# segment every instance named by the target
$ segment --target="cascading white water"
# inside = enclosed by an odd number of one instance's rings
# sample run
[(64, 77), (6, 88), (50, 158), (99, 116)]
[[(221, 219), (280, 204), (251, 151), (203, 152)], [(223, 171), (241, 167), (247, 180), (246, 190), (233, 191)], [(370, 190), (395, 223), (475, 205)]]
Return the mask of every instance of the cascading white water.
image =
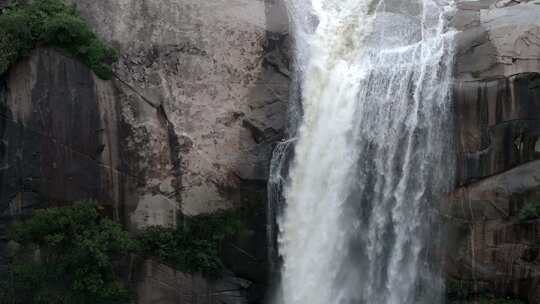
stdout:
[(451, 0), (288, 0), (288, 6), (294, 29), (303, 111), (289, 183), (285, 190), (286, 207), (280, 222), (279, 248), (283, 261), (280, 296), (277, 302), (284, 304), (441, 304), (441, 285), (432, 256), (437, 206), (453, 182), (453, 172), (450, 92), (453, 50), (453, 32), (446, 26), (454, 8)]

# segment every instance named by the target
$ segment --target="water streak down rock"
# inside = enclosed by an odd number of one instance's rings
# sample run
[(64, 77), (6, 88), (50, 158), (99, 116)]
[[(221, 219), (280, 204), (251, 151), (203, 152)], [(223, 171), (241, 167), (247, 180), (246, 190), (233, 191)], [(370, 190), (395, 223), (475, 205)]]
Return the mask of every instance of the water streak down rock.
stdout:
[(461, 286), (469, 286), (465, 292), (496, 294), (500, 296), (516, 296), (531, 303), (540, 303), (540, 251), (536, 244), (540, 238), (540, 220), (519, 221), (518, 216), (521, 209), (528, 203), (538, 201), (540, 190), (538, 182), (540, 141), (540, 37), (540, 6), (537, 1), (510, 1), (482, 0), (478, 1), (458, 1), (454, 24), (460, 32), (456, 38), (456, 67), (454, 91), (454, 99), (456, 110), (457, 181), (460, 186), (445, 206), (443, 213), (447, 218), (448, 237), (446, 267), (447, 278)]

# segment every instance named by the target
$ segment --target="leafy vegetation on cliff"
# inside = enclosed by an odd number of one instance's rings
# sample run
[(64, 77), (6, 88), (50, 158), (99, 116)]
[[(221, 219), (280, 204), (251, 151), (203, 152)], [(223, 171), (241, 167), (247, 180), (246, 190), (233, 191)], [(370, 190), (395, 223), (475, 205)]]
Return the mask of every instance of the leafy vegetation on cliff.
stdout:
[(9, 239), (20, 246), (13, 256), (8, 277), (0, 277), (0, 304), (90, 304), (121, 304), (130, 302), (131, 294), (120, 278), (119, 272), (120, 262), (130, 255), (146, 257), (154, 257), (181, 271), (191, 273), (200, 272), (206, 275), (215, 276), (224, 269), (220, 256), (220, 249), (223, 240), (241, 229), (242, 225), (241, 214), (234, 212), (219, 212), (214, 214), (183, 218), (182, 225), (176, 228), (150, 227), (146, 229), (137, 237), (132, 237), (118, 224), (100, 214), (101, 207), (93, 201), (82, 201), (68, 207), (52, 208), (34, 211), (32, 218), (12, 225), (9, 230)]
[(532, 201), (525, 204), (520, 211), (519, 216), (519, 220), (522, 221), (526, 221), (528, 220), (540, 218), (540, 202), (536, 201)]
[(471, 281), (467, 281), (448, 279), (446, 283), (446, 298), (448, 304), (463, 304), (467, 303), (490, 304), (524, 304), (524, 302), (518, 299), (512, 297), (508, 297), (495, 296), (489, 291), (475, 286), (475, 282)]
[(223, 264), (220, 257), (220, 246), (225, 238), (240, 230), (242, 226), (241, 218), (236, 214), (232, 212), (222, 212), (214, 214), (198, 216), (184, 219), (183, 224), (176, 228), (152, 227), (147, 228), (140, 236), (141, 247), (144, 255), (153, 256), (179, 270), (190, 273), (201, 272), (207, 275), (214, 276), (223, 270)]
[(0, 74), (5, 73), (11, 65), (28, 56), (32, 50), (38, 46), (47, 46), (60, 48), (79, 59), (95, 72), (101, 78), (109, 80), (112, 76), (111, 63), (116, 60), (116, 52), (101, 41), (86, 22), (81, 18), (74, 6), (68, 5), (62, 0), (45, 0), (23, 1), (18, 0), (11, 3), (0, 15)]
[(9, 238), (21, 245), (11, 265), (9, 279), (3, 283), (10, 287), (4, 289), (6, 299), (0, 299), (0, 302), (7, 304), (23, 303), (72, 304), (112, 304), (129, 303), (130, 293), (120, 280), (115, 270), (117, 261), (137, 249), (136, 242), (118, 224), (100, 215), (97, 204), (90, 201), (77, 203), (71, 207), (36, 210), (29, 220), (14, 224), (9, 231)]
[(449, 304), (468, 304), (466, 303), (475, 304), (524, 304), (526, 303), (518, 299), (510, 298), (503, 298), (491, 297), (481, 296), (479, 297), (472, 297), (463, 299), (453, 300), (452, 299), (447, 302)]
[(524, 304), (524, 302), (520, 300), (507, 297), (508, 298), (495, 298), (483, 297), (479, 299), (478, 303), (481, 304)]

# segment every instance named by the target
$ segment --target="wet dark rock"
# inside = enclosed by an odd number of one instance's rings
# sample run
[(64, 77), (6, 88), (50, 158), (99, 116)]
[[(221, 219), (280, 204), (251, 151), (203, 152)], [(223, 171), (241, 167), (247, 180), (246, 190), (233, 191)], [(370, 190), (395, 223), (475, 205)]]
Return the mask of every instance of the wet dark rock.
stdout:
[(197, 274), (193, 275), (181, 273), (167, 266), (148, 259), (143, 264), (139, 271), (135, 275), (137, 284), (138, 296), (138, 303), (212, 303), (235, 304), (248, 304), (249, 290), (252, 283), (248, 281), (235, 277), (231, 274), (225, 276), (219, 279), (209, 279)]
[[(0, 274), (5, 270), (7, 249), (5, 230), (11, 221), (28, 215), (32, 209), (65, 204), (78, 199), (95, 198), (106, 206), (108, 214), (134, 232), (149, 225), (175, 225), (179, 214), (195, 215), (257, 203), (264, 206), (271, 150), (283, 132), (289, 87), (287, 16), (280, 1), (246, 1), (232, 9), (228, 3), (218, 8), (215, 3), (189, 0), (175, 1), (97, 1), (75, 0), (82, 15), (93, 24), (98, 34), (119, 51), (121, 57), (115, 66), (115, 79), (107, 82), (98, 79), (81, 63), (52, 49), (39, 49), (0, 79)], [(260, 301), (266, 287), (265, 207), (261, 207), (249, 232), (231, 241), (228, 264), (238, 275), (229, 274), (219, 282), (179, 273), (155, 262), (132, 268), (132, 273), (141, 304), (150, 303), (158, 298), (160, 303), (239, 303)], [(251, 130), (242, 125), (243, 120), (254, 122), (255, 129)], [(262, 137), (252, 137), (260, 128)], [(157, 275), (142, 275), (148, 271)], [(243, 251), (256, 258), (248, 258)]]
[(459, 167), (458, 176), (459, 184), (465, 184), (478, 179), (505, 171), (518, 165), (540, 158), (540, 88), (539, 84), (540, 74), (534, 73), (525, 73), (513, 76), (490, 80), (460, 82), (455, 94), (457, 117), (459, 159), (464, 165)]
[(538, 220), (519, 222), (518, 214), (524, 204), (540, 199), (540, 142), (540, 45), (536, 34), (540, 26), (540, 6), (528, 1), (459, 1), (455, 24), (460, 31), (457, 36), (456, 85), (454, 90), (457, 155), (457, 189), (442, 207), (442, 214), (446, 220), (449, 238), (447, 243), (446, 274), (449, 279), (472, 287), (472, 293), (483, 293), (501, 296), (515, 296), (532, 303), (540, 303), (540, 257), (537, 244), (540, 239), (540, 226)]

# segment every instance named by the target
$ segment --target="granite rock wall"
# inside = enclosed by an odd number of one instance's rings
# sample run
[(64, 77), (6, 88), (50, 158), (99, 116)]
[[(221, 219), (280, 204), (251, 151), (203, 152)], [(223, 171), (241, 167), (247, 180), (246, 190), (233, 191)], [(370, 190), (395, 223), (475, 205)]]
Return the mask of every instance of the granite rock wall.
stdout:
[(537, 243), (540, 238), (540, 220), (532, 220), (524, 222), (518, 220), (519, 212), (526, 203), (537, 200), (539, 191), (538, 176), (540, 169), (540, 76), (540, 8), (538, 1), (458, 1), (458, 10), (454, 21), (459, 32), (457, 37), (456, 78), (454, 91), (457, 158), (457, 189), (443, 208), (443, 216), (447, 219), (449, 238), (445, 249), (447, 253), (446, 272), (450, 280), (471, 288), (473, 293), (489, 293), (501, 296), (517, 296), (531, 303), (540, 303), (540, 259)]
[[(109, 0), (101, 1), (73, 0), (74, 4), (101, 36), (119, 51), (121, 57), (114, 67), (115, 77), (110, 81), (99, 80), (82, 64), (58, 50), (39, 49), (0, 78), (0, 266), (5, 265), (6, 251), (5, 228), (10, 222), (26, 215), (34, 208), (67, 204), (75, 200), (93, 198), (105, 205), (110, 215), (134, 232), (149, 225), (174, 226), (181, 216), (213, 212), (217, 210), (249, 206), (258, 209), (247, 232), (231, 241), (226, 247), (227, 266), (246, 278), (230, 273), (222, 280), (214, 281), (177, 272), (154, 261), (145, 261), (131, 270), (133, 283), (137, 290), (139, 303), (254, 303), (262, 299), (266, 282), (266, 227), (264, 209), (269, 162), (273, 147), (281, 138), (285, 124), (289, 85), (287, 17), (282, 1), (274, 0), (202, 1), (188, 0)], [(201, 287), (183, 291), (187, 281)]]

